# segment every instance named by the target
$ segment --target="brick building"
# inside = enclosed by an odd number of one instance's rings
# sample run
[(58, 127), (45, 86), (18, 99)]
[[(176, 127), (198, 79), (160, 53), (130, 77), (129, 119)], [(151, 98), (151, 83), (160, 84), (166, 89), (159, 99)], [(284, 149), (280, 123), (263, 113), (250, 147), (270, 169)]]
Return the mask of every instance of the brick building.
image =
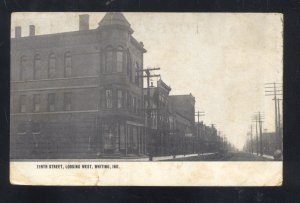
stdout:
[(173, 146), (177, 146), (173, 150), (173, 154), (186, 154), (195, 152), (195, 141), (196, 143), (195, 134), (195, 97), (191, 94), (186, 95), (170, 95), (168, 100), (169, 102), (169, 109), (170, 113), (169, 116), (170, 134), (172, 135)]
[(137, 41), (132, 35), (133, 31), (129, 23), (121, 13), (107, 13), (101, 21), (97, 29), (89, 29), (89, 15), (79, 15), (79, 31), (35, 36), (35, 27), (31, 24), (29, 36), (21, 37), (21, 27), (16, 27), (15, 38), (11, 38), (11, 150), (10, 155), (12, 159), (49, 158), (93, 158), (110, 155), (121, 156), (131, 154), (141, 155), (146, 153), (146, 137), (144, 131), (144, 113), (141, 109), (143, 105), (143, 82), (137, 70), (143, 68), (143, 55), (146, 51), (142, 43)]
[(148, 102), (150, 102), (150, 113), (149, 119), (146, 115), (145, 119), (147, 124), (147, 118), (149, 121), (149, 125), (150, 129), (149, 134), (150, 135), (149, 139), (151, 139), (149, 150), (152, 150), (153, 155), (162, 155), (171, 154), (171, 149), (172, 143), (170, 138), (169, 117), (169, 95), (171, 88), (167, 85), (160, 79), (157, 82), (156, 86), (151, 85), (149, 88), (150, 99), (148, 99), (148, 89), (144, 87), (144, 99), (146, 110), (147, 112)]
[(196, 126), (195, 133), (197, 142), (197, 150), (202, 153), (214, 152), (218, 152), (220, 149), (224, 148), (224, 143), (222, 142), (226, 141), (219, 135), (218, 134), (217, 130), (214, 125), (208, 126), (203, 123), (204, 122), (198, 122), (200, 123), (196, 123), (195, 128)]

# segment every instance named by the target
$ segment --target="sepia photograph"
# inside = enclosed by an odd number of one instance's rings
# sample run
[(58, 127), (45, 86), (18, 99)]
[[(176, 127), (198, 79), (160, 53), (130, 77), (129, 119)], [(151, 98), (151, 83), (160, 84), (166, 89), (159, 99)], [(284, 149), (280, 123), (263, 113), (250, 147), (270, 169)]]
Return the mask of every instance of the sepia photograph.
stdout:
[[(283, 123), (283, 87), (283, 15), (278, 13), (131, 13), (124, 12), (90, 13), (70, 12), (66, 13), (20, 12), (12, 14), (11, 31), (10, 142), (11, 179), (17, 184), (60, 184), (51, 176), (43, 180), (52, 169), (65, 176), (70, 175), (91, 180), (84, 183), (74, 179), (74, 185), (91, 185), (95, 176), (98, 181), (96, 185), (259, 185), (280, 185), (282, 181)], [(144, 177), (150, 174), (170, 173), (167, 179), (159, 183), (160, 176), (148, 182), (130, 177), (118, 179), (121, 175), (136, 172)], [(210, 169), (211, 175), (232, 177), (236, 171), (245, 170), (242, 176), (218, 183), (216, 179), (203, 174), (203, 169)], [(176, 182), (171, 175), (179, 171), (190, 174), (189, 178)], [(255, 170), (259, 176), (266, 179), (255, 178), (249, 182), (244, 179)], [(106, 178), (103, 171), (106, 167), (110, 173)], [(75, 174), (74, 170), (80, 170), (81, 175)], [(31, 175), (24, 180), (24, 174)], [(195, 178), (194, 183), (190, 178)]]

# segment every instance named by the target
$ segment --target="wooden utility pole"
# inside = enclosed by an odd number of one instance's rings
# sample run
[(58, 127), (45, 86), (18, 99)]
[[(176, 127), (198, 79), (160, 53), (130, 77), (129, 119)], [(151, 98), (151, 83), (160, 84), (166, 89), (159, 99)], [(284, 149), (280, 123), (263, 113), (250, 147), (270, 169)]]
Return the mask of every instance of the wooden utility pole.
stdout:
[(276, 145), (276, 149), (280, 149), (282, 152), (282, 146), (281, 133), (280, 114), (279, 100), (281, 99), (277, 98), (281, 95), (282, 95), (282, 90), (281, 83), (277, 83), (273, 82), (274, 83), (266, 83), (265, 86), (265, 96), (273, 96), (273, 98), (275, 106), (275, 129)]
[(256, 137), (256, 154), (259, 155), (259, 146), (258, 131), (258, 116), (256, 115), (255, 114), (252, 121), (256, 122), (255, 123)]
[(258, 118), (259, 116), (259, 120), (260, 134), (260, 156), (263, 156), (263, 148), (262, 133), (262, 121), (261, 114), (259, 111)]
[[(197, 139), (197, 145), (196, 143), (197, 149), (197, 153), (201, 152), (200, 151), (200, 135), (199, 131), (200, 117), (205, 116), (205, 112), (203, 112), (197, 111), (196, 113), (195, 111), (195, 115), (197, 118), (197, 137), (196, 141)], [(193, 145), (194, 147), (194, 144)]]
[[(147, 107), (145, 107), (146, 111), (146, 117), (147, 115), (146, 124), (148, 133), (147, 134), (150, 138), (150, 143), (153, 144), (158, 144), (153, 141), (154, 137), (154, 135), (150, 135), (151, 129), (150, 121), (151, 117), (151, 111), (153, 110), (151, 107), (150, 89), (150, 78), (156, 77), (160, 77), (160, 74), (151, 74), (151, 71), (160, 70), (160, 68), (148, 68), (144, 69), (136, 70), (137, 72), (141, 72), (146, 73), (141, 76), (144, 78), (146, 78), (147, 84)], [(151, 162), (153, 158), (153, 147), (155, 146), (150, 146), (152, 149), (150, 149), (149, 154), (149, 159)]]
[(253, 137), (252, 124), (251, 125), (251, 129), (250, 138), (250, 142), (251, 154), (253, 154)]
[(262, 137), (263, 135), (262, 130), (263, 116), (261, 112), (257, 112), (254, 116), (254, 120), (256, 123), (256, 135), (257, 147), (256, 145), (257, 151), (257, 155), (258, 155), (262, 156), (263, 154), (263, 142)]
[(279, 137), (278, 144), (279, 148), (282, 152), (282, 134), (281, 125), (281, 121), (280, 106), (280, 100), (282, 100), (277, 98), (277, 103), (278, 101), (277, 105), (278, 111), (277, 109), (278, 115), (278, 139)]

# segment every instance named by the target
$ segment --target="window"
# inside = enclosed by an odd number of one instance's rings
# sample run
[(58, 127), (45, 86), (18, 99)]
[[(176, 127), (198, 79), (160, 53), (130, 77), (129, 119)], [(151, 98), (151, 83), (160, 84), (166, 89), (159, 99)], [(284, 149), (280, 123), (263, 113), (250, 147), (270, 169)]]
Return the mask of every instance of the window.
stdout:
[(64, 56), (64, 77), (71, 77), (72, 75), (72, 61), (71, 54), (70, 52), (66, 52)]
[(125, 139), (126, 131), (125, 133), (125, 128), (124, 124), (120, 124), (120, 135), (119, 133), (120, 141), (120, 149), (125, 149), (125, 141), (126, 143)]
[(20, 98), (20, 112), (22, 113), (26, 112), (26, 96), (25, 95), (21, 95)]
[(112, 90), (106, 90), (106, 108), (112, 108)]
[(24, 80), (25, 79), (26, 71), (26, 66), (27, 60), (26, 56), (22, 56), (21, 58), (20, 65), (20, 73), (19, 78), (20, 80)]
[(40, 123), (36, 122), (33, 122), (32, 125), (32, 133), (35, 134), (39, 134), (41, 131)]
[(34, 112), (39, 112), (40, 110), (40, 95), (38, 94), (34, 94), (33, 97), (33, 108)]
[(117, 70), (115, 71), (119, 72), (122, 72), (123, 70), (123, 49), (122, 47), (118, 47), (117, 52)]
[(134, 97), (132, 97), (132, 110), (135, 114), (136, 110), (136, 98)]
[(55, 111), (55, 94), (53, 93), (49, 93), (48, 96), (48, 111), (51, 111), (49, 112)]
[(20, 123), (19, 125), (18, 123), (17, 132), (19, 134), (25, 134), (26, 132), (26, 124), (24, 123)]
[(132, 101), (131, 96), (128, 92), (127, 97), (127, 105), (129, 106), (127, 106), (130, 111), (132, 106)]
[(128, 96), (126, 95), (128, 95), (127, 91), (124, 91), (123, 102), (123, 106), (126, 107), (127, 107), (127, 105), (128, 103), (127, 104), (128, 99), (127, 98)]
[(71, 110), (71, 106), (72, 94), (70, 93), (64, 93), (64, 110), (66, 111), (70, 111)]
[(127, 76), (128, 76), (130, 81), (132, 81), (132, 68), (131, 65), (132, 67), (131, 55), (130, 57), (130, 53), (128, 50), (127, 55)]
[(118, 90), (117, 93), (117, 108), (122, 108), (123, 104), (122, 106), (123, 98), (123, 94), (121, 90)]
[(41, 77), (41, 59), (40, 54), (39, 56), (38, 54), (34, 56), (34, 66), (33, 75), (33, 79), (40, 79)]
[(105, 58), (105, 72), (108, 73), (112, 72), (113, 60), (113, 52), (112, 47), (108, 47), (107, 49), (106, 47)]
[(139, 67), (138, 63), (136, 63), (135, 74), (135, 83), (138, 87), (139, 86), (139, 82), (140, 78), (139, 79), (140, 72), (139, 71)]
[(139, 98), (137, 101), (137, 112), (140, 116), (141, 112), (141, 101)]
[(56, 58), (54, 54), (52, 52), (49, 56), (48, 71), (48, 78), (54, 78), (55, 76), (56, 62)]

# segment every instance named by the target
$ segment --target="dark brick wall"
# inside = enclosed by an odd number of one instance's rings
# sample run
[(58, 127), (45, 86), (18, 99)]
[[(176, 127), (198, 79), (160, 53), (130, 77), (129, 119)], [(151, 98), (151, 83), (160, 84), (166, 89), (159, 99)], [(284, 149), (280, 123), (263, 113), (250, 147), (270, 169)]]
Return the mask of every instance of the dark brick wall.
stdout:
[[(143, 83), (138, 86), (134, 84), (134, 80), (130, 81), (127, 73), (128, 65), (130, 65), (133, 80), (135, 75), (135, 64), (138, 63), (143, 69), (143, 55), (145, 51), (142, 47), (131, 35), (128, 27), (110, 26), (104, 28), (38, 36), (23, 37), (11, 40), (11, 158), (19, 159), (58, 158), (95, 158), (97, 154), (102, 153), (102, 131), (100, 123), (112, 118), (119, 118), (121, 122), (131, 121), (144, 124), (143, 114), (135, 112), (127, 106), (121, 110), (116, 108), (116, 91), (120, 89), (139, 99), (142, 105), (143, 97), (142, 93)], [(106, 46), (112, 46), (115, 51), (118, 46), (123, 46), (124, 54), (131, 57), (131, 64), (128, 63), (128, 58), (124, 57), (122, 73), (104, 73), (104, 66), (104, 53)], [(107, 89), (113, 89), (113, 109), (105, 109), (102, 103), (105, 99), (103, 92)], [(66, 52), (70, 53), (72, 60), (72, 76), (64, 77), (64, 57)], [(49, 56), (52, 52), (56, 58), (55, 76), (49, 80), (48, 75)], [(35, 54), (40, 54), (41, 64), (40, 78), (34, 79), (33, 75), (34, 65), (34, 58)], [(55, 112), (48, 112), (48, 93), (55, 93)], [(72, 97), (71, 104), (71, 111), (65, 111), (64, 106), (64, 93), (71, 93)], [(24, 79), (20, 80), (21, 57), (26, 55), (26, 74)], [(33, 94), (40, 94), (40, 111), (34, 113), (33, 100)], [(26, 95), (26, 112), (20, 113), (20, 95)], [(34, 133), (32, 125), (39, 122), (40, 128), (40, 133)], [(18, 128), (24, 124), (20, 134)], [(114, 63), (113, 70), (117, 69)]]

